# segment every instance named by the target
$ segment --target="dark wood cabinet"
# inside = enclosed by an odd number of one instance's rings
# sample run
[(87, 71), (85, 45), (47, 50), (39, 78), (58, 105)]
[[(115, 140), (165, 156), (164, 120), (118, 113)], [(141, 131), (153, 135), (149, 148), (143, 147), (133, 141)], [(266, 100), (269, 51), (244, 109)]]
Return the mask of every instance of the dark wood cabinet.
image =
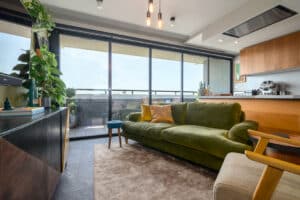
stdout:
[(60, 174), (62, 170), (62, 145), (65, 127), (67, 109), (61, 109), (60, 111), (52, 112), (39, 119), (32, 121), (20, 128), (17, 128), (1, 138), (0, 139), (0, 173), (1, 177), (0, 186), (0, 199), (25, 199), (43, 199), (51, 199), (53, 193), (59, 180)]
[(291, 68), (300, 67), (300, 32), (296, 32), (291, 34), (274, 39), (252, 46), (246, 48), (241, 50), (240, 54), (241, 74), (244, 75), (248, 75), (260, 73), (270, 72), (291, 69)]

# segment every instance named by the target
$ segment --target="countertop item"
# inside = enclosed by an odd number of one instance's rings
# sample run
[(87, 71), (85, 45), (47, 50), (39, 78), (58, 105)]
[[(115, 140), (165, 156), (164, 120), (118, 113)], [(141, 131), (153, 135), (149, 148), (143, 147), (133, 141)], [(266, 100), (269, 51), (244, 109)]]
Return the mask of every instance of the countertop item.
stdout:
[(199, 99), (273, 99), (294, 100), (300, 100), (300, 95), (257, 95), (255, 96), (200, 96)]
[(17, 116), (19, 117), (13, 116), (1, 116), (0, 119), (0, 137), (2, 137), (9, 134), (11, 132), (19, 129), (24, 128), (29, 125), (45, 118), (50, 117), (58, 112), (59, 112), (66, 109), (67, 108), (63, 107), (56, 110), (45, 110), (45, 112), (43, 113), (31, 116)]

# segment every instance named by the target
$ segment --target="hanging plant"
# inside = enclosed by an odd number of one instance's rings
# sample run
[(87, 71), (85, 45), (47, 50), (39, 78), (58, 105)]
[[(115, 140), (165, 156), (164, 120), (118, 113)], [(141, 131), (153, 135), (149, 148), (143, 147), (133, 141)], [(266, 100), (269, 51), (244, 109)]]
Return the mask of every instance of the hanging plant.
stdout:
[(28, 13), (34, 21), (35, 22), (33, 26), (34, 29), (47, 29), (48, 32), (51, 32), (55, 26), (55, 24), (51, 16), (51, 15), (48, 14), (48, 12), (45, 7), (41, 4), (39, 0), (20, 0), (22, 4)]
[(55, 56), (55, 54), (51, 52), (46, 48), (48, 47), (42, 47), (40, 50), (40, 54), (38, 55), (36, 54), (31, 57), (31, 62), (30, 77), (31, 77), (36, 81), (36, 85), (39, 89), (39, 93), (40, 93), (42, 97), (51, 97), (52, 100), (55, 105), (62, 105), (64, 102), (66, 94), (64, 82), (58, 77), (62, 74), (61, 73), (57, 67), (57, 62)]

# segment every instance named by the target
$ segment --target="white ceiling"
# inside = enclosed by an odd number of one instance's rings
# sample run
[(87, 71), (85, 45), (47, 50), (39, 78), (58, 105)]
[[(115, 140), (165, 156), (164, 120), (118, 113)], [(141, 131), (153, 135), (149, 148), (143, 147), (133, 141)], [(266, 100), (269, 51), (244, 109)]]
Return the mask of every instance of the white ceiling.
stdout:
[[(164, 25), (161, 31), (156, 26), (157, 24), (158, 0), (154, 0), (155, 4), (155, 10), (152, 17), (152, 27), (147, 27), (145, 21), (148, 0), (104, 0), (103, 10), (98, 10), (96, 6), (96, 0), (39, 0), (47, 6), (53, 14), (55, 18), (67, 18), (70, 20), (83, 21), (94, 25), (105, 26), (116, 29), (137, 34), (150, 35), (157, 37), (169, 38), (183, 44), (203, 47), (225, 51), (231, 53), (238, 53), (240, 49), (281, 35), (300, 30), (300, 14), (293, 17), (265, 28), (243, 37), (238, 40), (238, 44), (235, 44), (236, 39), (222, 34), (225, 31), (279, 4), (286, 6), (300, 13), (300, 0), (162, 0), (162, 9)], [(176, 26), (171, 28), (169, 20), (171, 16), (176, 16)], [(224, 42), (219, 42), (220, 38)]]

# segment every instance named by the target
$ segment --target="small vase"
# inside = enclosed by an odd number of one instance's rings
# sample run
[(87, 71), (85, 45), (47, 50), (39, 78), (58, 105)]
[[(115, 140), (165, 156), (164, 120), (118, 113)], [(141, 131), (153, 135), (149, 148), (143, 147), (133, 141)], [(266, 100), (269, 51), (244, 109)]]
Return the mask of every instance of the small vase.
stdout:
[(43, 97), (42, 99), (42, 103), (43, 107), (48, 108), (52, 107), (51, 106), (51, 97)]

